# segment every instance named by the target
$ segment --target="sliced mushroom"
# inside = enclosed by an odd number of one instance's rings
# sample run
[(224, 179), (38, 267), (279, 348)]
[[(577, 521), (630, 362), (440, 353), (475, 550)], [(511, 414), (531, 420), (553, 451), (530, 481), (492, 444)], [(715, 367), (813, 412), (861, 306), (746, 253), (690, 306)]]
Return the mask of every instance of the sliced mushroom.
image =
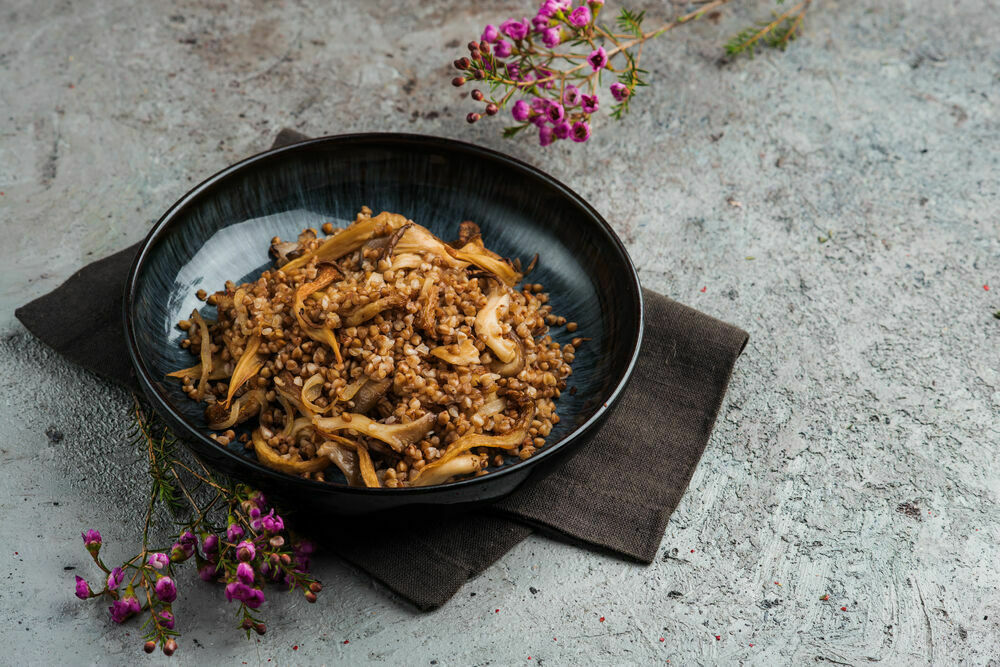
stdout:
[(436, 237), (426, 228), (417, 224), (412, 224), (397, 242), (393, 251), (397, 254), (403, 254), (430, 255), (453, 267), (461, 268), (469, 264), (456, 258), (447, 252), (451, 249)]
[(522, 280), (522, 274), (515, 270), (510, 261), (487, 250), (482, 246), (481, 239), (478, 244), (474, 240), (460, 249), (456, 249), (449, 246), (443, 246), (451, 257), (476, 266), (497, 276), (507, 285), (512, 287)]
[(466, 455), (458, 456), (440, 465), (428, 470), (432, 466), (426, 466), (417, 476), (409, 482), (409, 486), (421, 487), (444, 483), (455, 477), (476, 473), (483, 469), (480, 457), (473, 454)]
[(422, 304), (417, 316), (417, 324), (424, 332), (432, 334), (436, 331), (436, 323), (434, 319), (440, 288), (439, 276), (437, 270), (432, 270), (425, 276), (418, 299), (418, 302)]
[(328, 263), (323, 263), (317, 267), (318, 271), (315, 279), (298, 287), (295, 293), (294, 310), (294, 316), (305, 334), (315, 341), (325, 344), (332, 349), (338, 364), (344, 363), (335, 333), (324, 326), (318, 326), (308, 321), (305, 315), (304, 302), (305, 298), (328, 285), (335, 279), (343, 275), (335, 265)]
[(528, 430), (535, 413), (533, 404), (530, 404), (522, 415), (517, 428), (505, 434), (499, 435), (490, 435), (471, 433), (463, 436), (454, 441), (440, 458), (422, 468), (415, 478), (411, 478), (410, 485), (422, 485), (418, 482), (427, 474), (432, 474), (436, 470), (472, 448), (479, 447), (499, 448), (506, 450), (512, 449), (521, 444), (528, 435)]
[(364, 482), (360, 473), (359, 462), (355, 442), (337, 436), (323, 442), (317, 450), (317, 457), (327, 456), (332, 463), (339, 468), (350, 486), (363, 486)]
[(265, 396), (263, 390), (253, 390), (238, 398), (228, 408), (221, 403), (215, 403), (208, 406), (205, 411), (205, 415), (208, 427), (213, 430), (225, 430), (235, 425), (246, 421), (259, 413), (261, 408), (265, 403)]
[(481, 236), (481, 230), (477, 223), (470, 221), (464, 221), (460, 223), (459, 228), (458, 238), (450, 244), (452, 247), (459, 248), (465, 245), (474, 237)]
[(321, 471), (328, 467), (332, 461), (328, 456), (318, 457), (306, 460), (286, 454), (282, 455), (269, 446), (264, 439), (259, 427), (252, 432), (251, 439), (259, 461), (266, 466), (287, 473), (296, 475)]
[(476, 334), (494, 353), (499, 360), (505, 364), (514, 360), (517, 353), (517, 345), (512, 341), (503, 337), (503, 330), (500, 323), (500, 317), (510, 306), (510, 297), (505, 288), (491, 281), (491, 289), (485, 305), (477, 314), (474, 325)]
[(461, 366), (474, 365), (480, 363), (480, 353), (473, 342), (469, 339), (464, 339), (460, 343), (436, 347), (430, 350), (430, 354), (435, 356), (451, 364)]
[(234, 369), (230, 381), (224, 406), (228, 408), (236, 391), (250, 379), (255, 376), (264, 365), (266, 357), (258, 353), (261, 342), (260, 334), (255, 334), (248, 341), (241, 356)]
[[(510, 377), (515, 376), (524, 369), (526, 362), (525, 354), (523, 345), (519, 339), (514, 340), (516, 350), (514, 358), (510, 361), (505, 363), (498, 359), (493, 361), (490, 366), (492, 371), (504, 377)], [(504, 340), (510, 340), (509, 338)]]
[(368, 413), (376, 404), (388, 391), (392, 383), (392, 379), (387, 377), (381, 380), (370, 379), (362, 385), (353, 398), (355, 404), (354, 411), (358, 413)]
[(386, 310), (403, 306), (407, 302), (407, 298), (403, 295), (397, 293), (381, 298), (359, 307), (344, 316), (344, 326), (351, 327), (356, 326), (374, 317), (378, 314)]
[(408, 423), (400, 424), (384, 424), (376, 422), (363, 414), (353, 413), (344, 413), (334, 417), (314, 417), (313, 422), (318, 430), (325, 436), (338, 431), (351, 430), (386, 443), (396, 452), (402, 452), (407, 446), (417, 443), (431, 431), (436, 421), (436, 415), (428, 413), (419, 418)]
[(211, 339), (207, 323), (198, 311), (194, 310), (191, 315), (191, 320), (198, 326), (200, 334), (200, 377), (197, 389), (196, 400), (203, 400), (207, 387), (208, 379), (212, 372), (214, 365), (211, 350)]
[(315, 413), (302, 401), (301, 388), (294, 383), (294, 378), (290, 372), (286, 370), (273, 378), (274, 388), (279, 397), (287, 401), (290, 405), (286, 410), (287, 413), (292, 407), (299, 412), (308, 417), (312, 417)]
[(384, 236), (400, 228), (409, 222), (403, 215), (383, 212), (376, 216), (356, 221), (345, 229), (326, 239), (318, 248), (297, 258), (280, 268), (287, 273), (304, 266), (314, 257), (322, 261), (332, 262), (358, 249), (367, 241), (375, 237)]

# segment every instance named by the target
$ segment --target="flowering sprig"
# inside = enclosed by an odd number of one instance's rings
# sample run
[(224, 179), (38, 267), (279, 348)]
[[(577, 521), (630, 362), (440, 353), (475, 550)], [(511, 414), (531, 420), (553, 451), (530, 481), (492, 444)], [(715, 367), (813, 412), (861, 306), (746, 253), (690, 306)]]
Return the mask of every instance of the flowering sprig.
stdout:
[[(75, 576), (75, 595), (82, 599), (100, 598), (112, 601), (108, 611), (114, 623), (124, 623), (135, 615), (146, 614), (143, 650), (150, 654), (158, 647), (170, 657), (178, 648), (176, 622), (172, 606), (178, 596), (175, 571), (183, 563), (193, 561), (202, 580), (224, 584), (225, 599), (239, 602), (236, 624), (250, 636), (251, 631), (264, 635), (267, 625), (255, 613), (265, 601), (264, 586), (270, 584), (301, 591), (308, 602), (315, 602), (323, 586), (308, 574), (312, 543), (295, 538), (286, 530), (283, 518), (267, 503), (263, 495), (245, 486), (215, 477), (205, 466), (195, 469), (179, 459), (174, 449), (176, 440), (167, 428), (137, 402), (135, 412), (137, 440), (146, 451), (152, 481), (140, 552), (120, 565), (109, 569), (100, 556), (104, 540), (96, 529), (81, 533), (85, 547), (104, 577), (104, 585), (95, 592), (84, 578)], [(163, 506), (176, 516), (186, 509), (190, 511), (170, 549), (150, 547), (149, 527), (156, 509)], [(211, 498), (205, 503), (196, 502), (195, 497), (207, 494)]]
[(468, 43), (469, 55), (453, 63), (464, 74), (453, 78), (452, 85), (461, 86), (472, 80), (489, 87), (489, 95), (477, 88), (470, 95), (475, 101), (486, 103), (482, 113), (468, 113), (467, 121), (473, 124), (485, 116), (494, 116), (509, 104), (515, 124), (504, 129), (504, 137), (512, 137), (531, 127), (537, 128), (539, 144), (546, 146), (564, 138), (583, 143), (591, 137), (591, 117), (601, 107), (602, 77), (607, 71), (618, 77), (607, 89), (614, 101), (610, 108), (612, 117), (619, 119), (626, 113), (638, 88), (646, 85), (640, 63), (644, 43), (678, 26), (697, 19), (730, 0), (713, 0), (650, 31), (643, 29), (644, 12), (620, 11), (612, 27), (600, 20), (605, 0), (585, 0), (575, 7), (571, 0), (544, 0), (533, 19), (508, 19), (496, 27), (487, 24), (479, 40)]

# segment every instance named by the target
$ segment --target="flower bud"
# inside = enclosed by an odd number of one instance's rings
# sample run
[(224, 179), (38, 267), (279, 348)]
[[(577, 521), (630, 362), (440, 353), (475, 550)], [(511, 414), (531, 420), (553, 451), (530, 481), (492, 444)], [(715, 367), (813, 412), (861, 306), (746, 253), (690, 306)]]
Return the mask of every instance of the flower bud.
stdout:
[(478, 89), (474, 89), (471, 94), (472, 99), (476, 101), (481, 101), (484, 99), (484, 95), (482, 91)]
[(475, 52), (479, 50), (479, 43), (475, 41), (470, 41), (467, 46), (470, 52)]
[(466, 83), (466, 79), (460, 76), (452, 79), (452, 85), (456, 87), (460, 87)]
[(484, 72), (481, 70), (475, 70), (474, 74), (474, 78), (477, 80), (482, 80), (486, 77), (485, 76)]
[(245, 563), (252, 561), (256, 555), (256, 549), (251, 542), (244, 540), (238, 544), (236, 553), (238, 561)]
[(241, 624), (241, 628), (248, 630), (252, 629), (254, 627), (254, 623), (252, 619), (248, 617), (244, 617), (244, 618)]
[(288, 554), (284, 553), (280, 555), (280, 560), (282, 564), (287, 566), (291, 564), (291, 556)]
[(92, 555), (96, 555), (100, 550), (102, 542), (102, 538), (100, 532), (94, 529), (90, 529), (81, 533), (86, 548)]
[(479, 45), (479, 50), (484, 54), (489, 54), (491, 49), (489, 43), (485, 41), (481, 41)]
[(148, 654), (152, 653), (156, 647), (156, 643), (151, 640), (145, 642), (143, 646), (143, 650)]
[(476, 122), (481, 118), (480, 114), (474, 112), (470, 112), (466, 118), (467, 122), (471, 124)]
[(495, 115), (499, 112), (499, 107), (494, 103), (489, 103), (486, 107), (486, 113), (491, 116)]
[(177, 649), (178, 645), (176, 641), (172, 638), (170, 638), (164, 643), (162, 651), (168, 657), (172, 656)]
[(266, 632), (266, 626), (263, 622), (259, 622), (254, 624), (253, 628), (255, 632), (259, 635), (264, 635)]
[(310, 591), (305, 593), (305, 597), (307, 601), (311, 603), (315, 603), (318, 599), (316, 594)]
[(467, 57), (463, 57), (454, 61), (454, 65), (457, 69), (462, 70), (467, 70), (471, 64), (471, 60)]
[(274, 535), (276, 536), (271, 537), (269, 541), (270, 545), (275, 548), (279, 548), (284, 545), (285, 541), (283, 536), (278, 535)]
[(207, 534), (203, 539), (202, 545), (205, 552), (208, 553), (215, 553), (218, 549), (218, 536), (214, 534)]
[(322, 589), (322, 585), (319, 581), (315, 581), (310, 583), (309, 588), (313, 593), (319, 593)]

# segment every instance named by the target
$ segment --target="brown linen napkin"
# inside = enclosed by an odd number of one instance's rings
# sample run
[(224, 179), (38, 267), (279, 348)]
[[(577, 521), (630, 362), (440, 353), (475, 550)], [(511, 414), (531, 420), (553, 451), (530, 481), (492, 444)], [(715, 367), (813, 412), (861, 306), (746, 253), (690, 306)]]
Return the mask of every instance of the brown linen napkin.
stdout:
[[(744, 331), (675, 302), (655, 292), (644, 290), (646, 325), (642, 349), (631, 382), (595, 438), (561, 459), (545, 475), (534, 475), (514, 493), (486, 507), (414, 527), (410, 521), (392, 525), (381, 519), (374, 529), (369, 521), (339, 522), (337, 534), (324, 540), (329, 549), (362, 569), (423, 610), (441, 606), (469, 578), (481, 572), (536, 529), (648, 564), (655, 556), (668, 519), (683, 494), (709, 438), (735, 362), (749, 338)], [(54, 291), (16, 310), (16, 316), (30, 331), (65, 357), (105, 378), (138, 390), (128, 359), (121, 322), (122, 286), (138, 246), (133, 246), (83, 268)], [(305, 138), (296, 132), (283, 130), (274, 145)]]

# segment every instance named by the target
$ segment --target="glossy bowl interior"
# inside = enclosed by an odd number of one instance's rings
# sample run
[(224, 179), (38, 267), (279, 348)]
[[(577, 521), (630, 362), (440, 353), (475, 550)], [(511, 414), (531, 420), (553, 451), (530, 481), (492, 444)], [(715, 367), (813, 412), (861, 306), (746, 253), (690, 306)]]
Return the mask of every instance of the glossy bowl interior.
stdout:
[[(416, 503), (463, 503), (489, 499), (511, 491), (540, 462), (584, 440), (601, 421), (628, 380), (642, 336), (642, 308), (639, 281), (625, 249), (604, 220), (575, 193), (545, 174), (512, 158), (461, 142), (415, 135), (369, 134), (314, 139), (257, 155), (216, 174), (188, 193), (160, 219), (142, 247), (127, 281), (124, 316), (129, 347), (139, 380), (158, 411), (177, 427), (197, 454), (227, 473), (278, 494), (335, 512), (358, 513)], [(238, 283), (253, 279), (272, 264), (267, 250), (271, 237), (293, 238), (305, 227), (319, 228), (326, 221), (345, 226), (362, 206), (404, 214), (447, 240), (455, 237), (460, 220), (476, 220), (490, 249), (527, 264), (537, 251), (540, 260), (529, 280), (545, 285), (555, 312), (580, 326), (574, 334), (553, 327), (553, 337), (564, 344), (576, 335), (592, 338), (577, 353), (568, 387), (556, 404), (560, 420), (541, 452), (524, 462), (513, 460), (484, 476), (440, 486), (409, 489), (357, 489), (337, 481), (322, 483), (286, 475), (263, 467), (237, 442), (224, 449), (209, 439), (202, 407), (181, 393), (179, 383), (164, 377), (168, 372), (193, 365), (197, 360), (178, 346), (184, 335), (175, 325), (195, 308), (213, 320), (216, 310), (195, 299), (196, 290), (220, 290), (227, 279)]]

